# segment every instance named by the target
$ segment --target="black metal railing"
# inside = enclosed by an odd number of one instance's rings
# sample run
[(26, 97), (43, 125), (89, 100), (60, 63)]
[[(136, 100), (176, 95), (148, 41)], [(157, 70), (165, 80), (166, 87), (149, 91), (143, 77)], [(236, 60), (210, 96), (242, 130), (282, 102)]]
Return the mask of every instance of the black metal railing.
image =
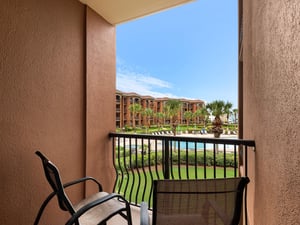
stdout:
[(116, 133), (110, 133), (110, 137), (113, 141), (114, 166), (116, 173), (116, 181), (114, 187), (114, 191), (121, 194), (134, 205), (138, 205), (143, 201), (149, 202), (151, 208), (152, 196), (152, 181), (158, 179), (199, 179), (235, 177), (240, 176), (239, 168), (243, 163), (244, 173), (243, 175), (247, 176), (247, 153), (249, 148), (255, 148), (255, 142), (252, 140), (247, 140), (223, 138), (211, 138), (193, 137), (173, 136), (169, 133), (162, 133), (159, 135), (144, 135)]

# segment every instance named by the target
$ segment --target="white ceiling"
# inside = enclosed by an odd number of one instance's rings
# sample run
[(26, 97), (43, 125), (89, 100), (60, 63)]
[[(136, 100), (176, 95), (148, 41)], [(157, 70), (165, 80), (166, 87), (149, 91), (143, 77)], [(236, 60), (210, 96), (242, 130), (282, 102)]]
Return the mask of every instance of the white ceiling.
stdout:
[(78, 0), (87, 5), (95, 11), (110, 23), (113, 25), (115, 25), (129, 21), (135, 19), (164, 10), (183, 4), (194, 1), (196, 0)]

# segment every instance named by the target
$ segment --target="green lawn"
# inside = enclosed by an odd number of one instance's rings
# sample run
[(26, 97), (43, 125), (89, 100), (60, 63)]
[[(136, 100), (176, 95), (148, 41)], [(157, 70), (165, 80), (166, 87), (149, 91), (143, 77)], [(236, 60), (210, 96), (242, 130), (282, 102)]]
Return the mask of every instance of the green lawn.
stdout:
[[(139, 203), (146, 200), (151, 207), (152, 203), (152, 180), (163, 179), (162, 171), (161, 170), (156, 174), (154, 171), (150, 172), (148, 170), (143, 172), (140, 168), (139, 173), (137, 171), (131, 172), (127, 174), (123, 174), (123, 181), (121, 183), (122, 177), (119, 177), (115, 192), (117, 192), (125, 196), (125, 198), (131, 202), (135, 202)], [(185, 167), (180, 169), (180, 177), (179, 174), (179, 169), (175, 167), (171, 173), (170, 178), (174, 177), (174, 179), (196, 179), (196, 171), (198, 179), (204, 178), (204, 168), (202, 167), (197, 168), (197, 171), (193, 168), (187, 170)], [(206, 167), (206, 178), (214, 178), (214, 171), (212, 167)], [(216, 168), (216, 178), (224, 178), (224, 168)], [(234, 177), (234, 168), (226, 168), (226, 177)], [(143, 178), (146, 177), (146, 179)]]

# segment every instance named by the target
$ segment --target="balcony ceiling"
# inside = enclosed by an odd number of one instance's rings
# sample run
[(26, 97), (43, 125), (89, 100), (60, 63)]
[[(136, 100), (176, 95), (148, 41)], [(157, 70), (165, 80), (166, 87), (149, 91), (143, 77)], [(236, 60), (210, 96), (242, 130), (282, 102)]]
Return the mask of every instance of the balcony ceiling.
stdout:
[(129, 21), (135, 19), (149, 15), (164, 10), (190, 2), (194, 1), (196, 0), (78, 0), (87, 5), (95, 11), (110, 23), (115, 25)]

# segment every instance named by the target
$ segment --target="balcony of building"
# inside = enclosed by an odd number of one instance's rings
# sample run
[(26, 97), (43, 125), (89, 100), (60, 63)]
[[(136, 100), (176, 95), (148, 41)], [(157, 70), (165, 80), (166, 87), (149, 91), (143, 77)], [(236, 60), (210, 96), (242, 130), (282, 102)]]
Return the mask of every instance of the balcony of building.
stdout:
[[(63, 180), (67, 181), (88, 175), (96, 178), (102, 182), (105, 190), (109, 192), (113, 190), (117, 174), (114, 165), (115, 144), (109, 134), (115, 130), (115, 108), (116, 50), (115, 45), (117, 24), (169, 8), (186, 1), (151, 1), (145, 0), (133, 1), (45, 0), (41, 1), (27, 0), (3, 0), (0, 9), (1, 21), (0, 50), (0, 95), (1, 103), (0, 126), (0, 143), (1, 149), (0, 166), (1, 213), (0, 224), (10, 225), (21, 224), (32, 224), (41, 203), (50, 190), (43, 173), (40, 163), (33, 154), (38, 148), (50, 157), (60, 167)], [(265, 1), (257, 0), (245, 1), (239, 0), (239, 58), (239, 139), (255, 140), (256, 151), (248, 150), (248, 175), (251, 181), (247, 190), (247, 202), (249, 225), (259, 225), (300, 224), (299, 204), (300, 168), (299, 133), (300, 129), (299, 98), (300, 94), (299, 71), (300, 53), (299, 38), (300, 5), (298, 0)], [(41, 224), (64, 224), (69, 216), (57, 210), (57, 205), (53, 203), (47, 209)], [(87, 184), (71, 191), (70, 195), (76, 199), (87, 195), (95, 190)], [(161, 111), (164, 103), (163, 98), (158, 107)], [(124, 122), (130, 123), (129, 119), (125, 117)], [(149, 141), (155, 144), (155, 137)]]

